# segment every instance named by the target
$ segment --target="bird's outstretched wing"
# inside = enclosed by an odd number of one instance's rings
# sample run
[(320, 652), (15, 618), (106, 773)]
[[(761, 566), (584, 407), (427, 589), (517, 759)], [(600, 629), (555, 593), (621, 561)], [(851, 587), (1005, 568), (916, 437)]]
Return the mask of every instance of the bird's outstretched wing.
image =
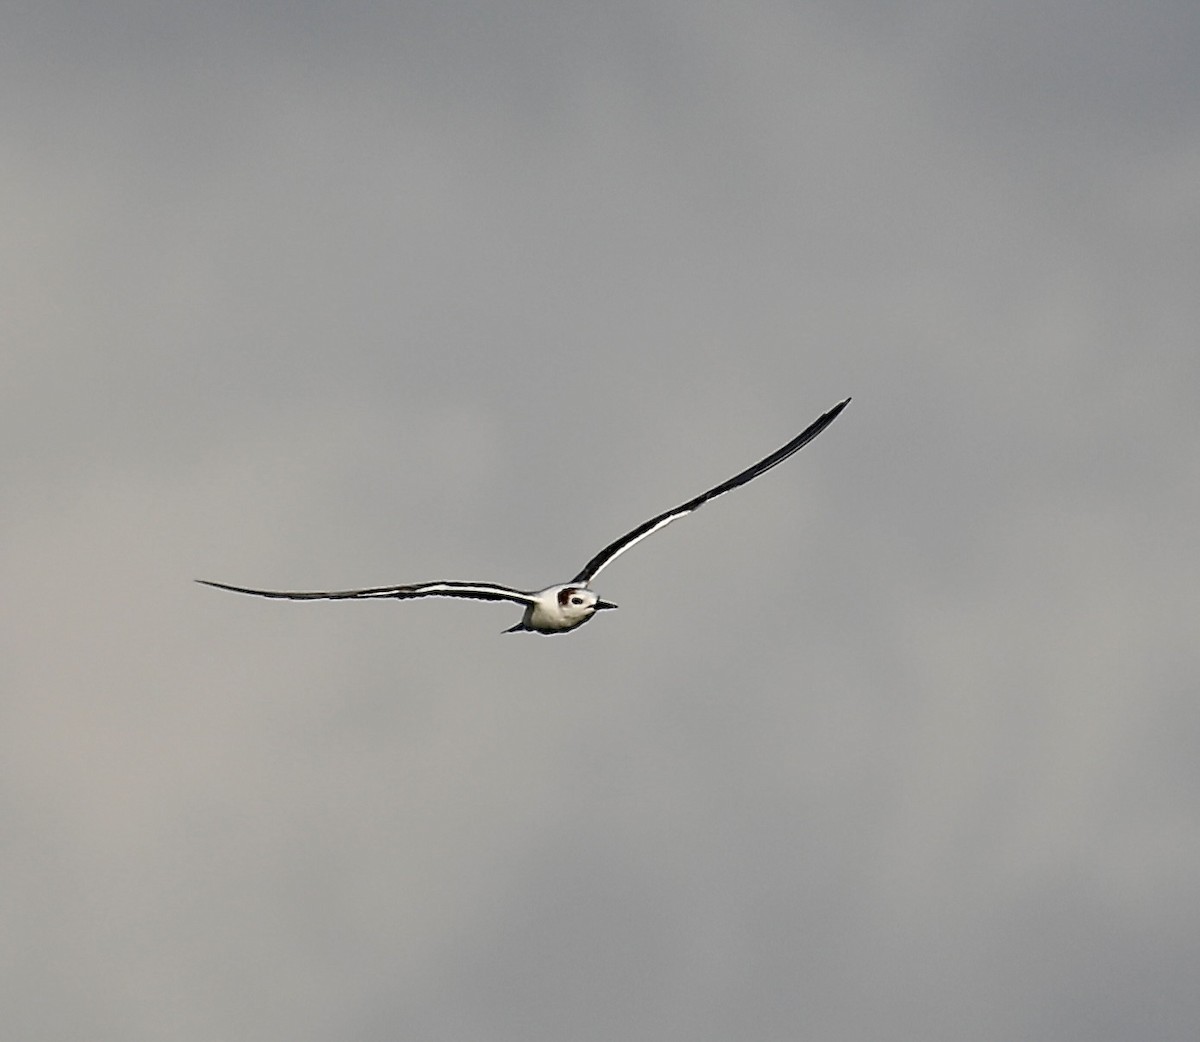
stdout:
[(509, 601), (527, 606), (537, 602), (532, 594), (496, 584), (461, 582), (434, 582), (339, 591), (275, 591), (241, 587), (207, 580), (195, 580), (200, 583), (221, 589), (267, 598), (301, 600), (386, 599), (406, 600), (427, 597), (448, 597), (498, 601)]
[(689, 514), (708, 502), (747, 483), (785, 460), (822, 432), (839, 414), (852, 399), (847, 398), (821, 416), (802, 432), (782, 447), (735, 476), (678, 506), (646, 521), (608, 545), (593, 557), (573, 579), (574, 583), (588, 583), (606, 566), (621, 554), (643, 539), (676, 520)]

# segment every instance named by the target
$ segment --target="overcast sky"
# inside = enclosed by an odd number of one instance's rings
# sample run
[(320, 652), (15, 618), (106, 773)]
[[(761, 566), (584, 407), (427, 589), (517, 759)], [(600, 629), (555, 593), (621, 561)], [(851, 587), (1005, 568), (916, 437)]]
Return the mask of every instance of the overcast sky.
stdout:
[[(4, 1037), (30, 1042), (304, 1042), (650, 1040), (1194, 1042), (1200, 1017), (1200, 14), (1194, 1), (684, 2), (129, 3), (10, 4), (0, 42), (0, 578), (0, 1005)], [(568, 637), (500, 636), (518, 607), (456, 602), (283, 604), (194, 586), (193, 577), (296, 590), (473, 578), (532, 588), (569, 578), (606, 541), (765, 455), (847, 394), (855, 401), (819, 439), (768, 476), (641, 544), (604, 572), (598, 592), (622, 606)]]

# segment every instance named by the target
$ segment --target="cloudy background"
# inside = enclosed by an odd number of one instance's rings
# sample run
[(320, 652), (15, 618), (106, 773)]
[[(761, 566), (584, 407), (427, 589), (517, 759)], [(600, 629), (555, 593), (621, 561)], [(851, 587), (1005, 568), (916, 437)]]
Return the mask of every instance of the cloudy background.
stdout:
[[(477, 1040), (1194, 1040), (1200, 1021), (1200, 16), (1193, 1), (589, 3), (129, 3), (8, 4), (0, 47), (0, 396), (0, 1006), (5, 1038), (102, 1042)], [(532, 587), (562, 579), (619, 532), (759, 458), (847, 394), (855, 401), (817, 442), (762, 481), (640, 546), (603, 574), (600, 591), (623, 606), (568, 638), (497, 635), (520, 611), (475, 603), (284, 604), (196, 587), (192, 577), (300, 589), (474, 577)]]

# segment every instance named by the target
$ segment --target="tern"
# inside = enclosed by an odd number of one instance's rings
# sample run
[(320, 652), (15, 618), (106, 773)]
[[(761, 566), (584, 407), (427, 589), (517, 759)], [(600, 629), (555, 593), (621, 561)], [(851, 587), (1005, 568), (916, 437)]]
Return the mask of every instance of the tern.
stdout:
[(602, 549), (569, 581), (536, 591), (526, 591), (488, 582), (441, 581), (337, 591), (277, 591), (243, 587), (205, 580), (195, 581), (217, 588), (260, 597), (295, 600), (341, 600), (386, 599), (405, 600), (429, 597), (445, 597), (517, 603), (525, 608), (521, 621), (503, 632), (566, 633), (588, 622), (598, 611), (617, 608), (616, 604), (601, 599), (589, 587), (592, 580), (610, 563), (639, 542), (673, 522), (695, 511), (708, 502), (747, 483), (781, 463), (825, 430), (852, 399), (847, 398), (826, 412), (790, 441), (755, 464), (699, 495), (642, 523)]

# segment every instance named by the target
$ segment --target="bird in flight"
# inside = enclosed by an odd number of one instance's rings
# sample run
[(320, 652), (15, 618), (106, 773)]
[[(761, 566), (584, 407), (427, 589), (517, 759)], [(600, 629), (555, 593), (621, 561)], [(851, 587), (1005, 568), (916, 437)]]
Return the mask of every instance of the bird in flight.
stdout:
[(450, 581), (420, 583), (339, 591), (276, 591), (242, 587), (205, 580), (196, 581), (223, 590), (275, 599), (310, 600), (414, 599), (428, 597), (445, 597), (517, 603), (525, 608), (521, 622), (502, 632), (509, 633), (524, 631), (551, 634), (569, 632), (590, 620), (598, 611), (616, 608), (616, 604), (600, 599), (589, 587), (592, 580), (612, 561), (639, 542), (672, 522), (693, 512), (706, 503), (747, 483), (787, 459), (827, 428), (851, 400), (847, 398), (826, 412), (788, 443), (733, 477), (697, 496), (644, 522), (600, 550), (569, 582), (553, 585), (539, 591), (523, 591), (494, 583)]

